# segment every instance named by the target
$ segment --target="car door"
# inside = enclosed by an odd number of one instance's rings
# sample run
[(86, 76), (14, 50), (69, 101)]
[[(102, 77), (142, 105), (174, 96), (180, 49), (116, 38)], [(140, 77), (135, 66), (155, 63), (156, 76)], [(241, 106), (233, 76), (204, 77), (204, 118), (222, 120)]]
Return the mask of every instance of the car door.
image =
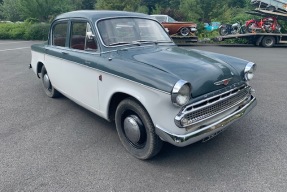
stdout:
[(97, 112), (99, 107), (98, 96), (98, 89), (99, 73), (96, 69), (97, 61), (100, 57), (100, 53), (98, 49), (97, 41), (94, 37), (90, 24), (84, 20), (69, 20), (67, 27), (67, 34), (65, 38), (65, 45), (59, 43), (57, 38), (61, 35), (57, 35), (58, 28), (64, 28), (64, 26), (57, 26), (59, 25), (63, 25), (63, 21), (56, 23), (52, 29), (51, 40), (52, 45), (50, 50), (50, 54), (47, 53), (46, 60), (49, 65), (48, 74), (51, 68), (51, 74), (49, 74), (52, 84), (61, 92), (73, 100), (94, 112)]

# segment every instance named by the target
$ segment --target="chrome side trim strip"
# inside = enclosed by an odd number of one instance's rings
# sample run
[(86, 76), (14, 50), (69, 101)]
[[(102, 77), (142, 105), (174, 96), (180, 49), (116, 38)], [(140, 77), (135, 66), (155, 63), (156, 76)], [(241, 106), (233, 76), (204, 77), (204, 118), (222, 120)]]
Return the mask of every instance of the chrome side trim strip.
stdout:
[(255, 97), (251, 96), (252, 97), (250, 101), (246, 105), (229, 115), (211, 124), (202, 126), (201, 128), (192, 132), (186, 134), (180, 135), (171, 133), (162, 128), (157, 125), (156, 126), (156, 134), (163, 140), (172, 144), (176, 146), (183, 147), (201, 140), (223, 130), (229, 125), (237, 120), (241, 118), (251, 111), (256, 105), (257, 101)]

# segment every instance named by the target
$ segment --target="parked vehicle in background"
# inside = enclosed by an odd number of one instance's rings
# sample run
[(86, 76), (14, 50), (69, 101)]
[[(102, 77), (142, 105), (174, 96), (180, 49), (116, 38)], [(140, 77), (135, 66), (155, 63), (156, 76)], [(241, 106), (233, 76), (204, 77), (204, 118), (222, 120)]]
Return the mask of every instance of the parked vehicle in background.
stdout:
[(195, 34), (197, 30), (197, 24), (196, 24), (192, 22), (179, 22), (167, 15), (151, 15), (151, 17), (152, 17), (161, 23), (167, 30), (170, 35), (175, 35), (188, 36), (190, 35), (195, 36)]
[(258, 6), (259, 9), (266, 9), (270, 11), (280, 11), (287, 12), (287, 0), (251, 0), (251, 3), (257, 6)]
[(259, 9), (255, 9), (255, 10), (247, 12), (247, 13), (258, 16), (264, 17), (266, 19), (254, 20), (250, 20), (246, 22), (246, 33), (244, 34), (238, 34), (222, 35), (215, 38), (213, 39), (216, 41), (223, 41), (227, 39), (236, 39), (240, 38), (247, 39), (249, 43), (251, 43), (257, 46), (269, 47), (273, 47), (274, 45), (283, 44), (287, 44), (287, 34), (285, 33), (281, 33), (281, 27), (278, 23), (277, 20), (279, 19), (285, 21), (287, 21), (287, 13), (272, 12), (270, 11)]
[(209, 23), (204, 23), (204, 28), (205, 30), (210, 32), (218, 29), (221, 24), (220, 22), (213, 22)]
[(201, 140), (209, 140), (220, 133), (234, 122), (250, 112), (257, 102), (250, 84), (256, 69), (256, 64), (249, 61), (221, 54), (197, 50), (188, 50), (176, 46), (164, 29), (161, 24), (145, 14), (119, 11), (75, 11), (62, 14), (52, 22), (47, 43), (32, 45), (31, 50), (32, 57), (30, 67), (37, 76), (41, 79), (43, 88), (47, 96), (52, 98), (57, 97), (61, 93), (82, 106), (109, 121), (114, 122), (121, 142), (128, 152), (140, 159), (149, 159), (159, 152), (164, 141), (180, 147), (186, 146)]
[(245, 32), (245, 26), (244, 26), (239, 22), (237, 22), (233, 24), (223, 24), (219, 26), (219, 33), (222, 37), (223, 36), (231, 34), (244, 34)]
[(246, 26), (247, 32), (251, 33), (252, 32), (258, 32), (275, 33), (280, 33), (281, 27), (277, 21), (276, 17), (264, 17), (266, 18), (258, 19), (254, 19), (246, 21)]

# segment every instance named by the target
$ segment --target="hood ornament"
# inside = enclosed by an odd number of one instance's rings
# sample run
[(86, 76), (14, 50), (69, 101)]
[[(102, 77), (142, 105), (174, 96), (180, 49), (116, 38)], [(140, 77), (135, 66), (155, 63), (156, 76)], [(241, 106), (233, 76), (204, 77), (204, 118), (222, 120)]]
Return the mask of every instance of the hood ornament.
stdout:
[(227, 78), (229, 79), (224, 79), (220, 81), (213, 83), (216, 85), (223, 85), (227, 86), (228, 85), (232, 78)]

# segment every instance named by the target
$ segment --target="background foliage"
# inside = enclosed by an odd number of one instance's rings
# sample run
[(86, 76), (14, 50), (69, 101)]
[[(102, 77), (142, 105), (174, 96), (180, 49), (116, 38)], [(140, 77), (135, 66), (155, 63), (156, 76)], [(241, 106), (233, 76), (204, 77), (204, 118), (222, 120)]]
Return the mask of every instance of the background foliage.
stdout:
[[(243, 24), (248, 19), (255, 18), (251, 15), (249, 15), (244, 11), (252, 10), (251, 0), (168, 0), (60, 0), (0, 0), (0, 20), (13, 22), (20, 21), (27, 21), (23, 25), (19, 23), (15, 25), (0, 23), (0, 38), (6, 37), (7, 33), (11, 33), (9, 38), (38, 38), (42, 39), (47, 37), (47, 30), (44, 38), (41, 34), (47, 27), (42, 26), (42, 22), (50, 23), (56, 15), (69, 11), (83, 9), (88, 9), (121, 10), (140, 12), (148, 14), (167, 14), (179, 21), (192, 21), (198, 23), (199, 37), (206, 37), (219, 35), (215, 32), (209, 33), (205, 32), (202, 24), (206, 22), (217, 21), (224, 23), (233, 23), (240, 20)], [(26, 27), (28, 26), (39, 27), (43, 27), (43, 30), (38, 30)], [(27, 35), (28, 33), (32, 33), (33, 29), (35, 33), (35, 37)], [(24, 30), (26, 35), (27, 36), (21, 36)], [(31, 22), (37, 22), (41, 24), (31, 24)], [(281, 22), (281, 25), (286, 26), (286, 24)], [(13, 28), (18, 28), (17, 30)]]

